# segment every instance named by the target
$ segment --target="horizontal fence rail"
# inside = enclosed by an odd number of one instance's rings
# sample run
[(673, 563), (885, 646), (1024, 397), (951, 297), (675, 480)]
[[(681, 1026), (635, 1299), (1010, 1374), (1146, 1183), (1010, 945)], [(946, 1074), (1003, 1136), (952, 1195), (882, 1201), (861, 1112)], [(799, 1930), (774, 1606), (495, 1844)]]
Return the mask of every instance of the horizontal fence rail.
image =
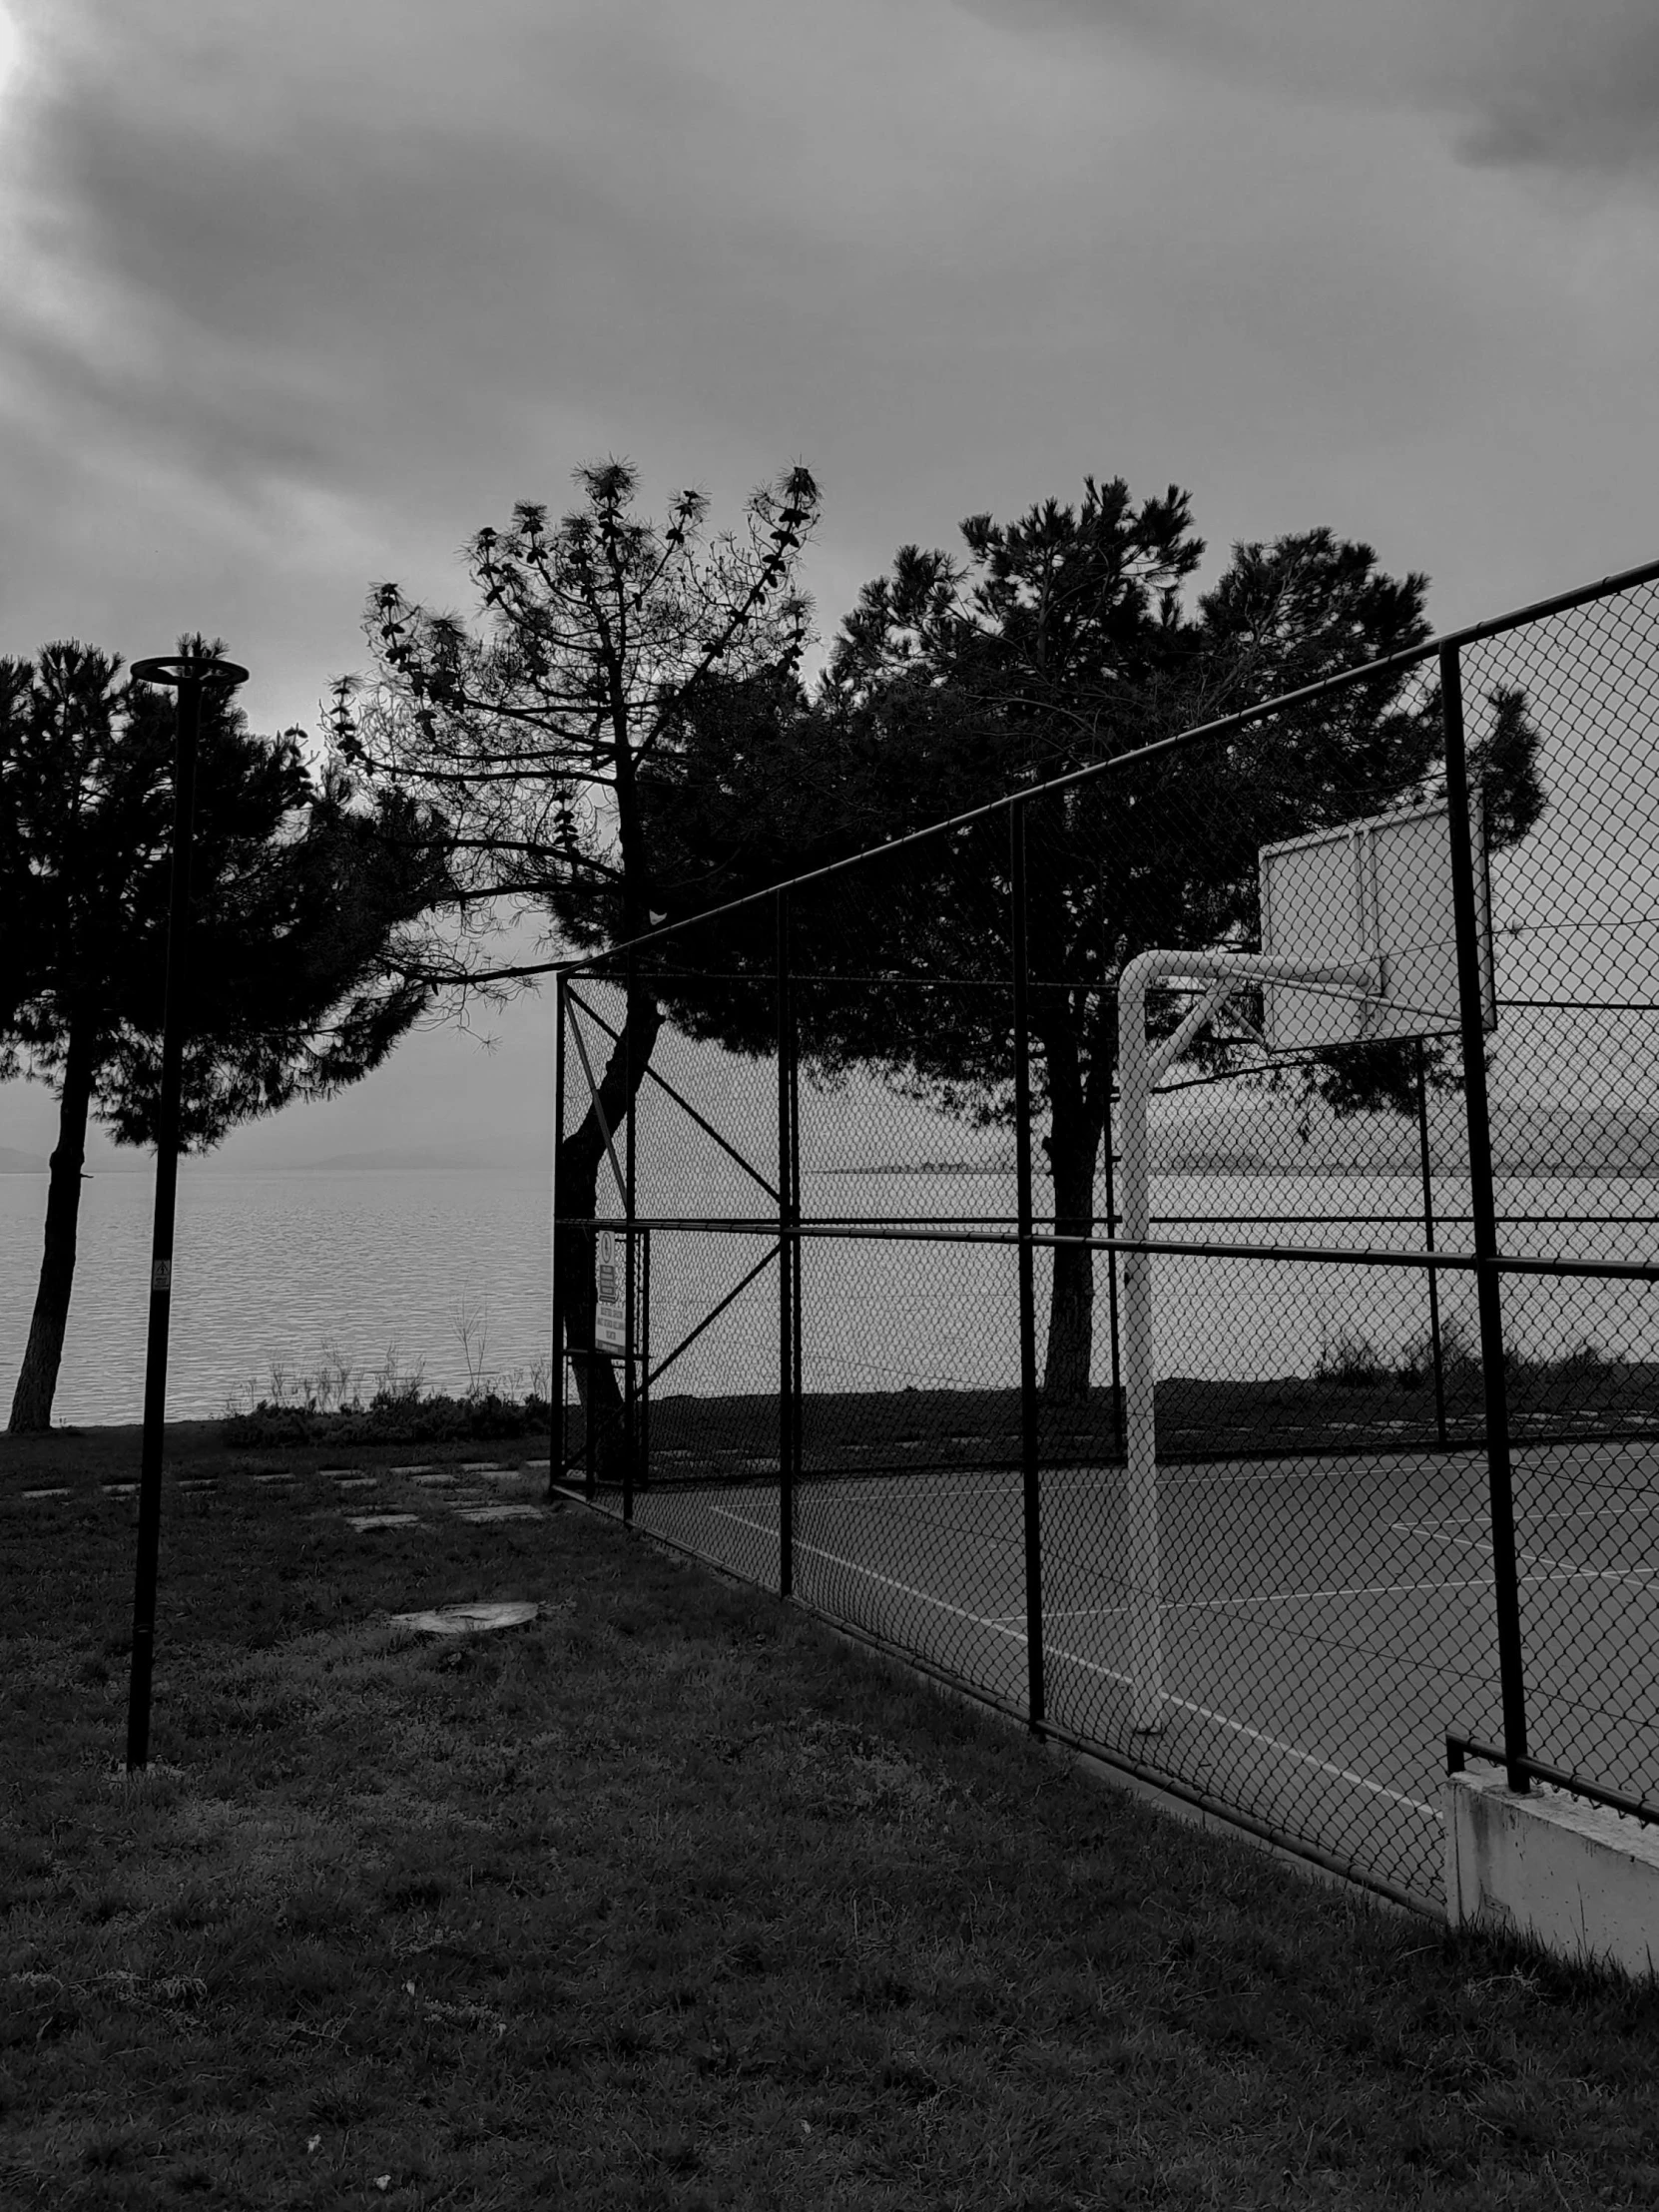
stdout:
[(1648, 1821), (1659, 1786), (1655, 1592), (1659, 1589), (1659, 1107), (1649, 1107), (1659, 936), (1650, 890), (1659, 843), (1659, 561), (1215, 720), (1105, 756), (560, 970), (554, 1201), (555, 1480), (663, 1541), (765, 1586), (1050, 1734), (1419, 1909), (1444, 1905), (1439, 1790), (1447, 1756), (1497, 1759), (1515, 1790), (1547, 1783)]

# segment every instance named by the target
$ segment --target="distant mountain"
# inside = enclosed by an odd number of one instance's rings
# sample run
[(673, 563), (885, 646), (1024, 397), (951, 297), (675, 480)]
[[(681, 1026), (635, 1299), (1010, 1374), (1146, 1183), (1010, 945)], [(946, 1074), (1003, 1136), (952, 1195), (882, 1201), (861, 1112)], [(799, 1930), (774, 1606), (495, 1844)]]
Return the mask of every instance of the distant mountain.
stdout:
[(391, 1171), (407, 1172), (480, 1169), (496, 1164), (454, 1151), (447, 1151), (437, 1148), (381, 1148), (332, 1154), (297, 1164), (301, 1171), (324, 1170)]
[[(1151, 1168), (1158, 1175), (1416, 1175), (1420, 1166), (1415, 1119), (1372, 1112), (1341, 1122), (1327, 1110), (1316, 1110), (1306, 1145), (1298, 1134), (1296, 1113), (1290, 1098), (1217, 1094), (1195, 1106), (1191, 1098), (1154, 1100), (1149, 1137)], [(1574, 1107), (1501, 1094), (1492, 1099), (1491, 1120), (1494, 1171), (1508, 1176), (1659, 1178), (1659, 1115), (1622, 1105)], [(840, 1174), (1011, 1174), (1012, 1146), (1005, 1142), (970, 1160), (826, 1161), (820, 1171)], [(1428, 1102), (1430, 1170), (1460, 1176), (1468, 1171), (1463, 1101), (1453, 1096)], [(1034, 1164), (1040, 1179), (1045, 1167), (1040, 1152)]]
[[(1152, 1163), (1158, 1173), (1346, 1173), (1412, 1174), (1418, 1168), (1418, 1136), (1412, 1121), (1393, 1115), (1361, 1114), (1346, 1122), (1320, 1115), (1305, 1147), (1298, 1138), (1288, 1101), (1218, 1101), (1213, 1114), (1173, 1116), (1151, 1130)], [(1659, 1117), (1628, 1107), (1566, 1107), (1543, 1100), (1493, 1097), (1491, 1119), (1493, 1166), (1499, 1175), (1659, 1177)], [(1467, 1148), (1461, 1099), (1431, 1101), (1429, 1148), (1432, 1169), (1455, 1174), (1467, 1172)]]
[(30, 1153), (12, 1147), (0, 1145), (0, 1174), (44, 1174), (48, 1172), (49, 1162), (47, 1156)]

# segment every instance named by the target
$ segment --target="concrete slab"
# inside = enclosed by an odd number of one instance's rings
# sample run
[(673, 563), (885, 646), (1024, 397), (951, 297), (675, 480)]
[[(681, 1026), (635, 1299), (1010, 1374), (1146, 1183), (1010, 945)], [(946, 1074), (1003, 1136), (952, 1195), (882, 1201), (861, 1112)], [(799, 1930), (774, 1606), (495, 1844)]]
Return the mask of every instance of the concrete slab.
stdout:
[(347, 1516), (348, 1524), (354, 1532), (360, 1533), (390, 1528), (407, 1527), (422, 1525), (418, 1515), (410, 1513), (388, 1513)]
[(1566, 1960), (1616, 1966), (1633, 1977), (1652, 1977), (1659, 1957), (1659, 1829), (1538, 1783), (1521, 1796), (1509, 1791), (1503, 1769), (1471, 1763), (1461, 1774), (1447, 1776), (1443, 1785), (1448, 1923), (1516, 1932)]
[(473, 1523), (486, 1523), (518, 1519), (537, 1519), (545, 1517), (544, 1508), (528, 1503), (491, 1503), (482, 1505), (458, 1508), (457, 1517)]
[(526, 1624), (536, 1619), (540, 1609), (534, 1601), (479, 1601), (391, 1616), (393, 1623), (427, 1633), (446, 1635), (480, 1634)]

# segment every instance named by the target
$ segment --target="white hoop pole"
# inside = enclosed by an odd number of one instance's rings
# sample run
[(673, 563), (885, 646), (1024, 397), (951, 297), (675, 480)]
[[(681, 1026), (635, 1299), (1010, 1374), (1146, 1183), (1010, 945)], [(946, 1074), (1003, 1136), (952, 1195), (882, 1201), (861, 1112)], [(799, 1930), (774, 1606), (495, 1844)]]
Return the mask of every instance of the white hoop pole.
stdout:
[[(1376, 996), (1380, 982), (1378, 961), (1322, 967), (1270, 956), (1152, 949), (1127, 963), (1118, 984), (1119, 1134), (1122, 1168), (1121, 1235), (1126, 1244), (1145, 1244), (1149, 1235), (1150, 1186), (1148, 1104), (1156, 1082), (1233, 992), (1250, 983), (1274, 981), (1357, 987), (1357, 995)], [(1133, 1731), (1154, 1733), (1163, 1726), (1162, 1600), (1155, 1399), (1156, 1370), (1153, 1331), (1152, 1254), (1132, 1251), (1124, 1253), (1122, 1306), (1127, 1447), (1127, 1550)], [(1145, 1000), (1148, 989), (1172, 981), (1199, 981), (1211, 986), (1170, 1036), (1152, 1050), (1146, 1034)]]

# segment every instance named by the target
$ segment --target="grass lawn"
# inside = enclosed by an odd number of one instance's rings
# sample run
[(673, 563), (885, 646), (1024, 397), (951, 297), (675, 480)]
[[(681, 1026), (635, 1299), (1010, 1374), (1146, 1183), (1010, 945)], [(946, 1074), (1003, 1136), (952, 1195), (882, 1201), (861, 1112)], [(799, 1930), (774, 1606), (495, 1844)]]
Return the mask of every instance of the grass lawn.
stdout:
[[(0, 2204), (10, 2207), (273, 2206), (949, 2208), (1316, 2205), (1576, 2206), (1651, 2203), (1659, 2193), (1659, 1998), (1365, 1903), (1103, 1789), (997, 1723), (854, 1654), (803, 1614), (657, 1551), (576, 1506), (468, 1523), (462, 1498), (539, 1505), (541, 1473), (464, 1470), (478, 1443), (231, 1451), (205, 1422), (170, 1430), (151, 1772), (122, 1772), (135, 1506), (102, 1486), (137, 1473), (137, 1430), (0, 1439), (0, 1550), (5, 1572)], [(428, 1638), (392, 1624), (390, 1614), (474, 1597), (535, 1600), (533, 1625), (470, 1640)], [(353, 1532), (345, 1513), (411, 1512), (414, 1523)], [(453, 1485), (390, 1470), (419, 1458)]]

